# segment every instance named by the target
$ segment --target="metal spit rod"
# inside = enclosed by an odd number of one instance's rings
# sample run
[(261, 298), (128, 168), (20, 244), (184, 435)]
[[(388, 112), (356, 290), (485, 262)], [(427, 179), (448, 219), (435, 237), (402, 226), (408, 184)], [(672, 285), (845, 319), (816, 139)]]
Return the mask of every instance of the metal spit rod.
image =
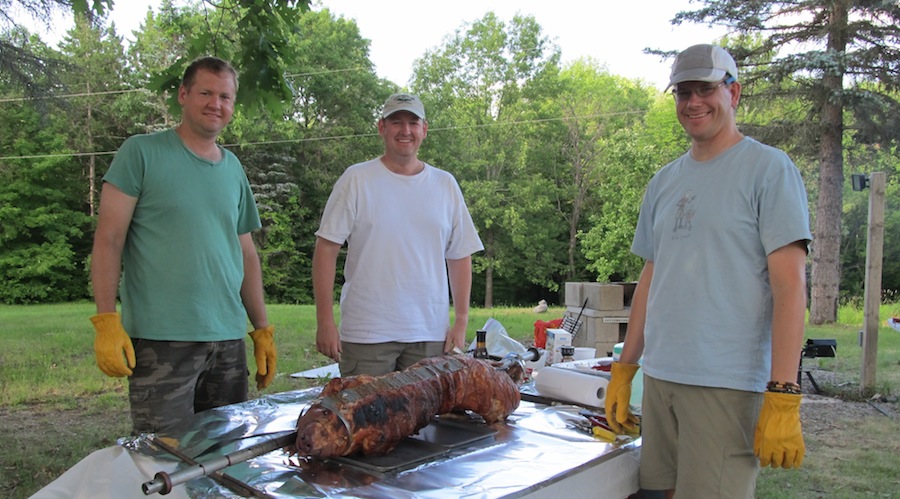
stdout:
[(157, 472), (153, 480), (143, 483), (142, 490), (145, 495), (159, 493), (164, 495), (169, 493), (175, 486), (203, 476), (207, 476), (230, 466), (290, 445), (296, 441), (297, 433), (294, 431), (281, 436), (266, 440), (237, 451), (182, 469), (170, 474), (165, 472)]

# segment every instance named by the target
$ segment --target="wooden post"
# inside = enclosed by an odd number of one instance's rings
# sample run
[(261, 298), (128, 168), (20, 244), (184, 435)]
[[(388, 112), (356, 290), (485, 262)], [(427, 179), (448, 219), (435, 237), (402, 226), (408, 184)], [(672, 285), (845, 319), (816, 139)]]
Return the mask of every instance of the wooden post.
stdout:
[(881, 297), (883, 254), (885, 191), (886, 177), (883, 172), (869, 174), (869, 187), (870, 191), (868, 221), (865, 284), (864, 311), (864, 328), (862, 332), (862, 352), (860, 393), (875, 388), (876, 378), (877, 346)]

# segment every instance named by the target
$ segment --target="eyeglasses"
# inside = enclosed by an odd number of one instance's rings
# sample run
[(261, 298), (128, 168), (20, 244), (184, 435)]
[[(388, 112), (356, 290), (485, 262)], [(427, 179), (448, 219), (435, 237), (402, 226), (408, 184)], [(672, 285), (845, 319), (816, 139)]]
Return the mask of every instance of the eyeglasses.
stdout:
[(735, 82), (734, 78), (729, 76), (729, 77), (714, 85), (705, 85), (697, 87), (693, 89), (679, 88), (673, 88), (671, 92), (677, 102), (689, 101), (693, 94), (700, 98), (704, 98), (712, 95), (719, 87)]

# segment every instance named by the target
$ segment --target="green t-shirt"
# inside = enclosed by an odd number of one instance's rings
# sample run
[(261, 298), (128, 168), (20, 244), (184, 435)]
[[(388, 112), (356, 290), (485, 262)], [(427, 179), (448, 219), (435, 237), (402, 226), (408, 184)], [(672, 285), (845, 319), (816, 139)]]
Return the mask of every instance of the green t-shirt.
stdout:
[(123, 275), (120, 290), (123, 326), (132, 337), (168, 341), (219, 341), (239, 339), (246, 335), (247, 315), (240, 296), (243, 274), (243, 261), (238, 236), (260, 228), (261, 223), (249, 182), (239, 160), (229, 151), (222, 149), (222, 159), (214, 163), (197, 156), (185, 146), (173, 129), (161, 132), (131, 137), (122, 144), (103, 180), (116, 186), (126, 194), (138, 198), (123, 250)]

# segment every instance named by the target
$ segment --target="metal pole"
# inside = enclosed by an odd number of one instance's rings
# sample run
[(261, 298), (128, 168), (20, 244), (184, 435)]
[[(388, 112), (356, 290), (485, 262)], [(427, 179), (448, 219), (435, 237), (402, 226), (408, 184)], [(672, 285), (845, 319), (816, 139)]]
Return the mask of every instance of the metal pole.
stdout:
[(870, 190), (867, 237), (864, 309), (864, 327), (861, 340), (862, 351), (860, 392), (864, 393), (874, 388), (876, 380), (877, 347), (882, 280), (885, 194), (886, 177), (883, 172), (869, 174), (869, 186)]
[(295, 431), (279, 437), (266, 440), (237, 451), (179, 470), (171, 474), (164, 472), (158, 472), (152, 481), (145, 482), (142, 486), (142, 490), (145, 495), (159, 493), (164, 495), (169, 493), (175, 486), (199, 477), (206, 476), (230, 466), (290, 445), (296, 441), (297, 434)]

